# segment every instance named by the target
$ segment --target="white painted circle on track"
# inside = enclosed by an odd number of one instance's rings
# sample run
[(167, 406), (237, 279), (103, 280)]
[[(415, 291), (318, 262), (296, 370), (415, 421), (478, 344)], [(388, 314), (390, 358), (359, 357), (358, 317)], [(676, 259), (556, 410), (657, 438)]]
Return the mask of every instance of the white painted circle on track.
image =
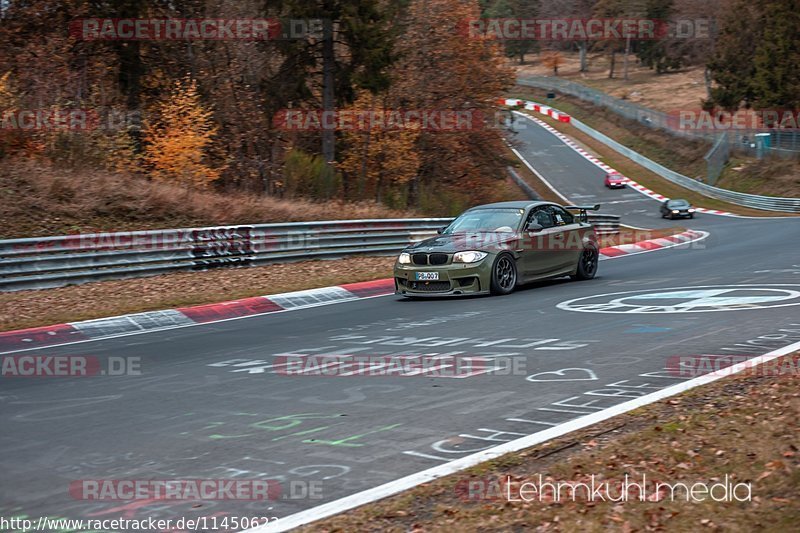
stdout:
[(558, 303), (557, 307), (563, 310), (580, 312), (630, 314), (687, 313), (750, 310), (792, 306), (800, 305), (800, 285), (784, 284), (762, 284), (758, 285), (721, 285), (638, 290), (603, 294), (578, 298)]

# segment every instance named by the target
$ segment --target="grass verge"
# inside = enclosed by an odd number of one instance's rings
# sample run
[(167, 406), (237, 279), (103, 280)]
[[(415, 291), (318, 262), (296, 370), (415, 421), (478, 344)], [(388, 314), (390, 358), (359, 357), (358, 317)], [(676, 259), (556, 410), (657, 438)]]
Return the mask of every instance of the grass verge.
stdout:
[(281, 199), (254, 194), (193, 190), (174, 184), (150, 181), (142, 177), (94, 170), (61, 169), (31, 160), (20, 159), (8, 161), (0, 170), (0, 239), (114, 231), (126, 231), (239, 224), (342, 219), (411, 217), (420, 215), (409, 211), (393, 210), (373, 202), (350, 203), (341, 201), (314, 202), (300, 199)]
[[(507, 455), (457, 474), (428, 483), (410, 491), (308, 526), (302, 531), (429, 531), (590, 531), (782, 531), (794, 530), (800, 518), (800, 500), (796, 491), (800, 483), (800, 455), (796, 420), (800, 414), (800, 393), (797, 385), (799, 352), (761, 366), (659, 402), (530, 449)], [(655, 480), (672, 485), (702, 483), (708, 486), (727, 480), (729, 484), (750, 483), (750, 501), (713, 501), (707, 494), (704, 501), (686, 501), (686, 492), (678, 486), (674, 500), (666, 494), (640, 502), (635, 488), (629, 501), (591, 501), (582, 489), (573, 502), (564, 491), (560, 502), (530, 496), (531, 501), (509, 501), (508, 492), (518, 499), (521, 482), (537, 483), (539, 475), (550, 482), (589, 483), (590, 475), (611, 485), (609, 495), (618, 498), (618, 483), (627, 474), (633, 481)], [(735, 493), (742, 500), (746, 493), (742, 485)], [(783, 368), (783, 372), (770, 372), (770, 368)], [(717, 489), (714, 496), (719, 500), (722, 492)]]

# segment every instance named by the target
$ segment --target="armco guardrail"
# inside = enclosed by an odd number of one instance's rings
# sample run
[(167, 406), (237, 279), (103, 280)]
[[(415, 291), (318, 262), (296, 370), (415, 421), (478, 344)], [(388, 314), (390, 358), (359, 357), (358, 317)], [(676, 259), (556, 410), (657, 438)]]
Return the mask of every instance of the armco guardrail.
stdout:
[(451, 222), (449, 218), (328, 221), (211, 227), (110, 233), (4, 240), (0, 241), (0, 290), (7, 291), (55, 287), (92, 281), (137, 277), (184, 270), (202, 270), (218, 267), (245, 266), (305, 259), (332, 258), (362, 254), (378, 255), (395, 253), (410, 243), (435, 235), (437, 230)]
[[(625, 100), (620, 99), (582, 84), (556, 77), (527, 75), (518, 78), (517, 84), (570, 95), (598, 106), (604, 107), (619, 115), (653, 129), (659, 129), (675, 136), (716, 143), (719, 131), (696, 129), (683, 129), (676, 127), (676, 115), (656, 110)], [(800, 134), (796, 131), (769, 130), (768, 141), (753, 135), (753, 131), (730, 129), (728, 133), (732, 149), (760, 158), (764, 155), (795, 158), (800, 157)]]
[(534, 102), (517, 99), (503, 99), (501, 103), (505, 105), (520, 106), (528, 110), (533, 110), (571, 125), (626, 157), (666, 179), (678, 185), (706, 196), (738, 205), (763, 210), (796, 213), (800, 213), (800, 198), (773, 197), (743, 193), (715, 187), (701, 182), (667, 168), (657, 163), (612, 139), (606, 135), (590, 127), (578, 119), (560, 112), (548, 106)]
[(669, 181), (688, 189), (712, 198), (725, 201), (736, 205), (763, 210), (800, 213), (800, 198), (792, 198), (776, 197), (748, 194), (715, 187), (701, 182), (667, 168), (660, 164), (653, 161), (586, 125), (573, 117), (570, 123), (576, 128), (644, 167), (656, 173)]
[[(95, 281), (149, 276), (167, 272), (256, 265), (310, 259), (335, 258), (354, 255), (392, 255), (411, 243), (436, 235), (436, 231), (450, 223), (452, 218), (424, 218), (420, 219), (377, 219), (227, 226), (93, 234), (0, 240), (0, 291), (49, 288)], [(597, 233), (613, 232), (613, 221), (603, 219)], [(618, 232), (619, 221), (617, 216), (616, 227)]]
[(620, 215), (600, 214), (590, 214), (588, 218), (594, 229), (596, 234), (601, 235), (614, 235), (620, 232)]

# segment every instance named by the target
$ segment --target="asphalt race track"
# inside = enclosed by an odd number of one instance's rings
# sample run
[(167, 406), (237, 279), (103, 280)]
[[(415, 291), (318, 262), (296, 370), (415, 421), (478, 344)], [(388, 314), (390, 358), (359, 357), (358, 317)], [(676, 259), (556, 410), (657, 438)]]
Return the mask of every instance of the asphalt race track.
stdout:
[[(647, 228), (679, 224), (711, 233), (707, 239), (691, 245), (603, 261), (597, 279), (586, 282), (559, 280), (537, 284), (503, 297), (411, 301), (389, 296), (185, 328), (51, 348), (26, 353), (140, 358), (142, 375), (47, 379), (0, 378), (0, 442), (2, 514), (80, 518), (189, 517), (220, 515), (282, 517), (570, 420), (692, 377), (668, 368), (676, 357), (702, 354), (757, 356), (800, 340), (800, 219), (755, 219), (703, 215), (674, 224), (658, 217), (658, 203), (630, 189), (608, 191), (602, 185), (603, 172), (542, 129), (530, 123), (514, 139), (519, 149), (552, 184), (576, 203), (603, 203), (603, 212), (622, 214), (624, 222)], [(478, 356), (483, 360), (514, 361), (511, 372), (479, 372), (452, 377), (319, 376), (285, 375), (271, 365), (283, 354)], [(283, 495), (274, 501), (86, 501), (69, 496), (70, 482), (89, 479), (189, 479), (274, 479), (281, 483)]]

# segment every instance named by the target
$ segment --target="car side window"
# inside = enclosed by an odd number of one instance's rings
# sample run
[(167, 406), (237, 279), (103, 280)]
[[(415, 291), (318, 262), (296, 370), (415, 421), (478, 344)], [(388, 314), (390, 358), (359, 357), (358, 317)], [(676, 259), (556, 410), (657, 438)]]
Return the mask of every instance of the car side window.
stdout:
[(551, 212), (556, 226), (568, 225), (574, 223), (574, 217), (564, 209), (560, 207), (554, 206), (550, 206), (549, 209)]
[(551, 215), (545, 207), (536, 208), (532, 213), (531, 221), (536, 223), (540, 225), (544, 228), (549, 228), (554, 227), (555, 224)]

